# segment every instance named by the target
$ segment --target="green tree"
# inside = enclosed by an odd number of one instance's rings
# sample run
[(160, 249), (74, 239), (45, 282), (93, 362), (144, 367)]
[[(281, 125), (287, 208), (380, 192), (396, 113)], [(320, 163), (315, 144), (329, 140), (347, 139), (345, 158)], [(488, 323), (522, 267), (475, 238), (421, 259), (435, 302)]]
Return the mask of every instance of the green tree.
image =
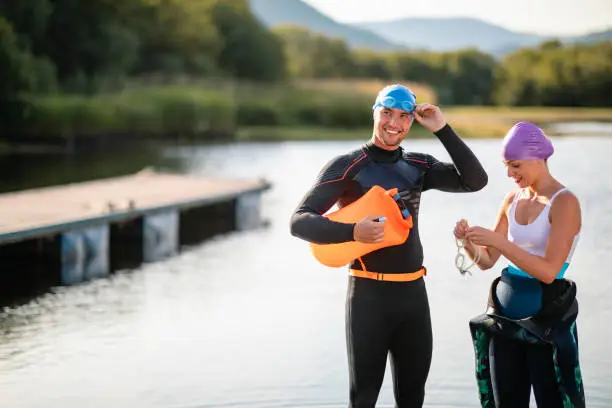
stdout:
[(387, 59), (384, 54), (377, 53), (372, 51), (364, 50), (358, 50), (353, 52), (353, 59), (355, 66), (355, 77), (366, 78), (371, 78), (385, 80), (389, 80), (393, 78), (392, 68), (390, 67)]
[(465, 50), (446, 54), (444, 59), (445, 63), (446, 73), (448, 77), (450, 92), (452, 96), (452, 103), (456, 104), (477, 105), (488, 105), (492, 103), (494, 94), (496, 61), (488, 54), (475, 50)]
[(251, 13), (249, 5), (246, 0), (234, 0), (230, 3), (222, 0), (216, 0), (212, 8), (212, 22), (221, 36), (222, 46), (218, 59), (218, 63), (221, 68), (235, 77), (257, 80), (273, 80), (283, 78), (286, 73), (286, 63), (282, 48), (281, 40), (265, 28), (259, 20)]
[(300, 27), (282, 26), (273, 30), (282, 40), (285, 55), (288, 62), (288, 71), (292, 76), (300, 78), (331, 78), (357, 76), (355, 71), (356, 67), (350, 50), (344, 40), (324, 36)]
[(537, 47), (519, 50), (506, 57), (496, 72), (495, 100), (500, 104), (530, 106), (612, 106), (612, 100), (609, 96), (612, 89), (612, 42), (608, 41), (592, 44), (564, 45), (557, 41), (543, 43)]
[(121, 10), (120, 15), (124, 24), (136, 32), (139, 44), (137, 62), (130, 72), (135, 75), (154, 73), (183, 74), (193, 74), (205, 75), (217, 72), (217, 61), (222, 45), (220, 35), (217, 28), (213, 23), (212, 12), (215, 0), (111, 0), (117, 3), (116, 9)]
[(0, 16), (0, 77), (4, 79), (0, 83), (0, 132), (4, 133), (12, 130), (23, 118), (26, 107), (21, 98), (21, 93), (33, 89), (35, 82), (34, 73), (32, 69), (32, 56), (19, 47), (18, 40), (10, 23)]

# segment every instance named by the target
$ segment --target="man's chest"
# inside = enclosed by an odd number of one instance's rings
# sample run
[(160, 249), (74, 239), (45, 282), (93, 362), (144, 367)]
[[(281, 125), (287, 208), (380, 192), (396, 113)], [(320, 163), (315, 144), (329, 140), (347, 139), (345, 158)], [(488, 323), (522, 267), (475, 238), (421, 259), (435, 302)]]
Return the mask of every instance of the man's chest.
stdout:
[(355, 175), (354, 180), (363, 193), (367, 192), (370, 188), (376, 185), (380, 186), (385, 189), (397, 188), (400, 192), (405, 191), (409, 191), (415, 189), (420, 189), (422, 182), (422, 171), (418, 168), (403, 161), (399, 161), (395, 163), (372, 163), (362, 169)]

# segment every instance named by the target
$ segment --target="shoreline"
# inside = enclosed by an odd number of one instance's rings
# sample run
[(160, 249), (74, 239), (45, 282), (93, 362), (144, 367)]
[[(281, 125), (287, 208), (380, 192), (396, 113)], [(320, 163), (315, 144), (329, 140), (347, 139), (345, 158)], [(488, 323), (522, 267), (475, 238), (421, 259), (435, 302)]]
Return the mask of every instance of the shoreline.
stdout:
[[(368, 138), (372, 131), (372, 126), (360, 126), (347, 128), (316, 125), (308, 126), (303, 125), (249, 126), (238, 126), (231, 132), (198, 131), (183, 134), (149, 131), (141, 136), (137, 131), (130, 134), (123, 132), (119, 135), (113, 132), (99, 132), (69, 137), (42, 135), (34, 139), (28, 138), (21, 143), (16, 135), (4, 140), (0, 140), (0, 154), (20, 153), (27, 154), (39, 154), (52, 153), (77, 154), (83, 152), (104, 152), (150, 144), (165, 143), (174, 144), (213, 143), (222, 142), (226, 143), (239, 142), (346, 140)], [(559, 132), (558, 124), (587, 123), (601, 124), (612, 123), (612, 108), (516, 107), (477, 106), (441, 106), (447, 120), (463, 139), (495, 139), (502, 138), (511, 126), (518, 121), (531, 121), (542, 127), (547, 134), (554, 137), (583, 136), (574, 132)], [(414, 138), (429, 138), (435, 136), (416, 123), (410, 131), (410, 136)], [(593, 134), (588, 132), (584, 136)]]

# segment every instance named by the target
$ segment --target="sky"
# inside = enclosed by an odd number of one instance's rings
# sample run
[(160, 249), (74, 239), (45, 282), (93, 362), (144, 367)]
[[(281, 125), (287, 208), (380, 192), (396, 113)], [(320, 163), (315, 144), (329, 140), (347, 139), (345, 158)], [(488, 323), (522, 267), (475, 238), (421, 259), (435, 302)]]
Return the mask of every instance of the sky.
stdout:
[(344, 23), (391, 20), (414, 17), (432, 17), (436, 18), (455, 17), (468, 17), (480, 19), (516, 31), (547, 35), (578, 35), (612, 28), (612, 0), (462, 0), (426, 0), (417, 2), (406, 0), (303, 0), (319, 11), (339, 22)]

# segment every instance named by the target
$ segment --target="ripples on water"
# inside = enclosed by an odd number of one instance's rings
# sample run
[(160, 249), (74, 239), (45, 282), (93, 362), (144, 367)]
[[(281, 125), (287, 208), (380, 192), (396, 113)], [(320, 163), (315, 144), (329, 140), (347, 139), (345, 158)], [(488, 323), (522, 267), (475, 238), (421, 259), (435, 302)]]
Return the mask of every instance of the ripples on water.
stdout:
[[(224, 235), (198, 245), (170, 259), (76, 287), (59, 288), (22, 306), (4, 311), (0, 316), (0, 407), (161, 407), (165, 408), (230, 407), (346, 407), (348, 382), (344, 337), (344, 306), (346, 271), (319, 266), (311, 256), (306, 244), (289, 236), (287, 219), (325, 161), (362, 143), (358, 142), (248, 144), (168, 150), (167, 156), (181, 163), (181, 170), (203, 176), (267, 177), (275, 187), (263, 197), (263, 215), (272, 223), (265, 229)], [(475, 194), (426, 193), (423, 197), (420, 227), (429, 274), (427, 279), (434, 329), (434, 356), (427, 388), (426, 407), (478, 407), (474, 373), (473, 351), (466, 321), (483, 311), (493, 271), (476, 273), (467, 279), (457, 275), (452, 262), (456, 251), (451, 231), (455, 221), (463, 216), (474, 223), (491, 226), (501, 199), (511, 186), (499, 159), (499, 141), (469, 141), (491, 175), (488, 188)], [(557, 151), (550, 164), (552, 172), (580, 196), (583, 208), (583, 233), (568, 276), (578, 282), (581, 311), (579, 318), (581, 358), (589, 407), (602, 408), (612, 406), (612, 393), (609, 389), (612, 367), (609, 322), (612, 318), (606, 263), (610, 253), (612, 184), (609, 175), (612, 171), (612, 139), (568, 138), (556, 140)], [(428, 152), (447, 160), (447, 156), (437, 141), (405, 141), (406, 149)], [(379, 400), (379, 406), (393, 406), (389, 370)]]

